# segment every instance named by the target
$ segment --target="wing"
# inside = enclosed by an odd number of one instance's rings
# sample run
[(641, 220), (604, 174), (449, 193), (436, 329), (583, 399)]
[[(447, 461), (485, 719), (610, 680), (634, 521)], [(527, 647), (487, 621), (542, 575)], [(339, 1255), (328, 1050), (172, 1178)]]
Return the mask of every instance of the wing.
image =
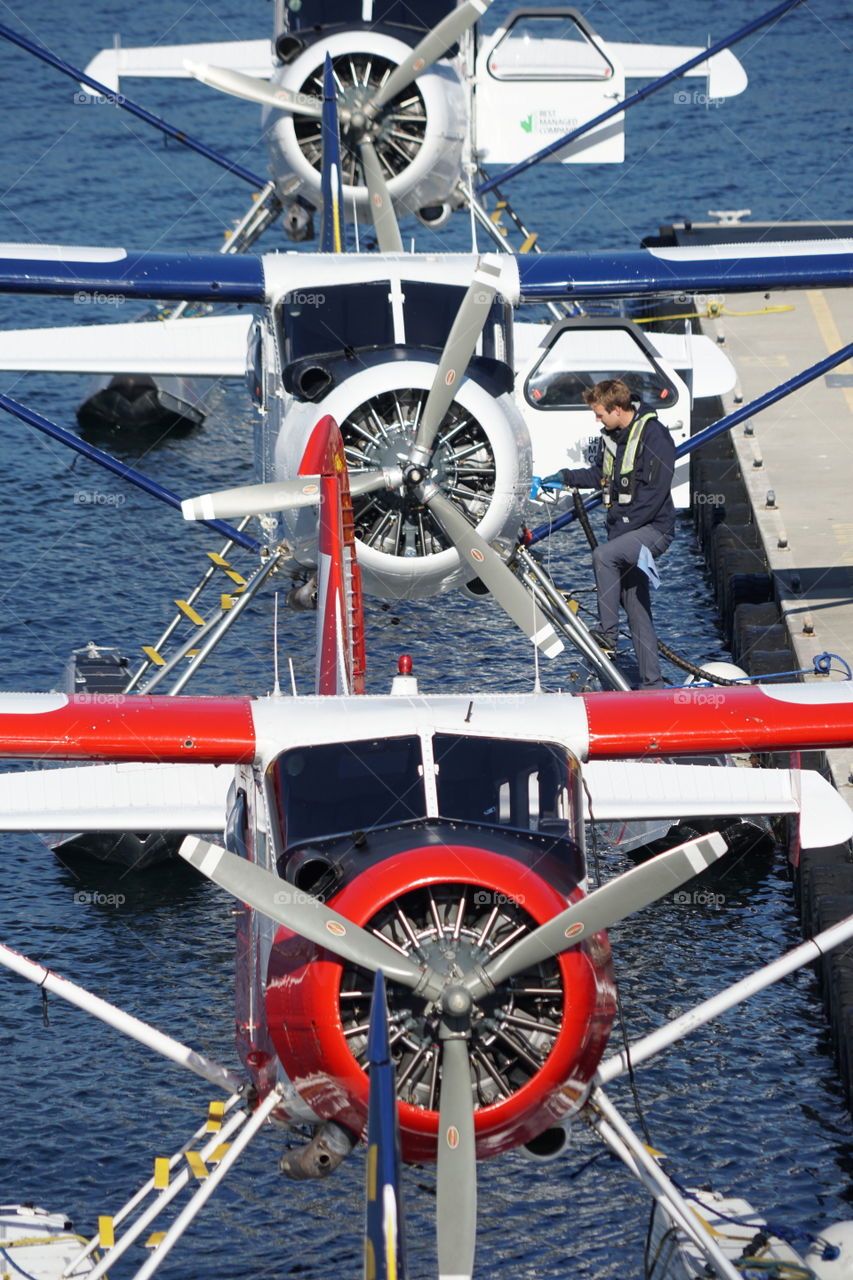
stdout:
[(233, 776), (232, 770), (210, 764), (98, 764), (5, 773), (0, 776), (0, 829), (8, 831), (46, 830), (60, 832), (101, 831), (221, 831), (224, 825), (228, 790)]
[(815, 771), (724, 767), (662, 763), (590, 761), (584, 768), (584, 777), (591, 802), (591, 811), (596, 821), (666, 818), (674, 822), (685, 818), (799, 813), (800, 817), (800, 840), (802, 847), (825, 847), (843, 843), (853, 837), (853, 811), (831, 784)]
[[(192, 78), (184, 64), (186, 60), (208, 63), (256, 77), (269, 77), (274, 66), (270, 41), (262, 39), (249, 41), (213, 42), (183, 45), (164, 45), (129, 48), (122, 47), (102, 49), (85, 67), (85, 74), (118, 93), (121, 77), (166, 78)], [(83, 85), (85, 92), (92, 91)]]
[(0, 331), (0, 369), (73, 373), (177, 375), (205, 377), (239, 377), (245, 373), (247, 340), (253, 317), (242, 314), (170, 320), (23, 330)]

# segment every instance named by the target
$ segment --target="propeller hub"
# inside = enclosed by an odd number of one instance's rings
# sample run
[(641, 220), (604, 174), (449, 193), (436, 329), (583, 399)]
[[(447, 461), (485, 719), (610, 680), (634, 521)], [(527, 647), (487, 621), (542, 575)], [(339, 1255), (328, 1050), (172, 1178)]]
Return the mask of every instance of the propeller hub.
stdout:
[(473, 1008), (474, 1001), (470, 993), (464, 986), (454, 983), (446, 987), (442, 993), (441, 1000), (441, 1006), (444, 1013), (455, 1018), (460, 1018), (469, 1015)]

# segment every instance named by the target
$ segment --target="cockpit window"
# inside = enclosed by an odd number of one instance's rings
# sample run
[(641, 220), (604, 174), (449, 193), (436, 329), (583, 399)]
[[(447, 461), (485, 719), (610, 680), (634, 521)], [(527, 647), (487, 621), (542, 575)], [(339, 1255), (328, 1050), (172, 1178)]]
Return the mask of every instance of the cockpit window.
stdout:
[(444, 818), (575, 836), (571, 798), (572, 775), (577, 769), (577, 762), (562, 749), (544, 743), (438, 734), (432, 739), (436, 765), (439, 814)]
[[(567, 327), (560, 332), (528, 376), (524, 389), (525, 399), (537, 409), (589, 410), (583, 398), (584, 391), (602, 380), (620, 378), (641, 401), (653, 407), (670, 407), (678, 401), (677, 389), (648, 351), (635, 339), (629, 330), (610, 327), (604, 329)], [(603, 348), (607, 353), (606, 367), (600, 362)]]
[(423, 818), (426, 813), (421, 746), (418, 736), (328, 744), (298, 748), (282, 753), (273, 765), (284, 848), (335, 834), (346, 833)]
[(285, 364), (302, 358), (344, 351), (348, 345), (363, 348), (391, 346), (394, 342), (392, 310), (389, 300), (390, 282), (380, 280), (350, 285), (326, 286), (315, 289), (296, 289), (285, 295), (279, 304), (278, 311), (284, 338)]
[(565, 14), (521, 13), (494, 48), (488, 58), (488, 71), (497, 80), (607, 80), (613, 75), (613, 65), (572, 16)]

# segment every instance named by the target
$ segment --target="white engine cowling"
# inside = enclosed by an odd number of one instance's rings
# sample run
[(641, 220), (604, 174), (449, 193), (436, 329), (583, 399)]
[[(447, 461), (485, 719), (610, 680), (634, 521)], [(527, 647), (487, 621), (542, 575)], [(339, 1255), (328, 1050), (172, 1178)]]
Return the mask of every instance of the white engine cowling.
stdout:
[[(393, 101), (379, 114), (379, 131), (375, 144), (395, 206), (414, 213), (423, 208), (441, 205), (452, 194), (461, 172), (462, 150), (468, 127), (468, 99), (455, 68), (442, 60), (420, 75), (395, 101), (399, 114), (395, 114)], [(288, 64), (272, 73), (271, 84), (321, 99), (325, 53), (331, 57), (339, 84), (338, 105), (345, 109), (361, 90), (365, 74), (373, 88), (411, 52), (410, 47), (394, 37), (372, 32), (359, 49), (361, 36), (348, 31), (313, 43)], [(262, 117), (270, 148), (270, 169), (283, 196), (294, 196), (298, 191), (317, 204), (320, 200), (320, 128), (318, 120), (267, 108)], [(347, 142), (346, 118), (341, 121), (344, 195), (348, 216), (354, 204), (360, 219), (370, 221), (367, 189), (361, 178), (356, 149)], [(393, 140), (385, 135), (392, 126), (397, 130)], [(353, 76), (360, 78), (354, 87)]]
[[(488, 542), (502, 541), (507, 551), (514, 545), (531, 479), (530, 446), (524, 421), (508, 394), (494, 396), (471, 377), (465, 377), (436, 440), (431, 476), (445, 494), (460, 506)], [(342, 429), (351, 474), (406, 465), (418, 418), (437, 367), (427, 360), (402, 360), (368, 368), (345, 380), (318, 403), (291, 403), (275, 452), (275, 474), (282, 479), (297, 472), (311, 430), (322, 414), (330, 413)], [(379, 490), (354, 500), (358, 554), (366, 592), (387, 599), (419, 599), (463, 584), (471, 575), (429, 514), (402, 485), (394, 490)], [(316, 520), (310, 509), (281, 513), (282, 532), (296, 560), (309, 565), (316, 551)]]

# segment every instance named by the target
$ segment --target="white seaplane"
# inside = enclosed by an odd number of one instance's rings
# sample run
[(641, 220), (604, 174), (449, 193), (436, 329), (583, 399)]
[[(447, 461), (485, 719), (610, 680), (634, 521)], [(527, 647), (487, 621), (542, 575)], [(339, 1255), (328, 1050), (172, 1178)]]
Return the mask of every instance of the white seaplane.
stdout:
[[(709, 814), (755, 811), (793, 814), (803, 845), (846, 840), (853, 829), (850, 809), (820, 776), (803, 770), (724, 770), (657, 761), (718, 750), (763, 751), (853, 743), (853, 691), (848, 684), (633, 693), (424, 695), (404, 662), (388, 696), (358, 693), (363, 633), (343, 440), (331, 418), (317, 422), (309, 461), (317, 480), (319, 588), (317, 693), (252, 698), (116, 697), (109, 702), (55, 694), (0, 694), (0, 755), (76, 761), (77, 767), (0, 775), (0, 826), (9, 831), (71, 822), (77, 829), (145, 825), (224, 832), (222, 844), (188, 836), (181, 856), (236, 899), (237, 954), (236, 1027), (242, 1073), (225, 1068), (5, 946), (0, 961), (13, 972), (80, 1006), (224, 1091), (206, 1123), (127, 1202), (101, 1218), (98, 1234), (66, 1264), (62, 1276), (111, 1274), (156, 1220), (165, 1222), (135, 1280), (152, 1276), (260, 1129), (311, 1131), (309, 1142), (281, 1159), (282, 1171), (298, 1179), (329, 1175), (364, 1136), (368, 1141), (366, 1278), (406, 1275), (394, 1129), (398, 1125), (402, 1161), (437, 1163), (436, 1232), (439, 1277), (474, 1275), (478, 1161), (520, 1146), (539, 1159), (559, 1155), (572, 1124), (585, 1122), (656, 1200), (673, 1280), (698, 1259), (725, 1280), (740, 1278), (761, 1221), (748, 1205), (703, 1193), (697, 1213), (615, 1107), (604, 1086), (709, 1019), (853, 935), (852, 917), (639, 1041), (605, 1058), (616, 1012), (608, 926), (677, 889), (727, 855), (726, 841), (713, 831), (591, 889), (584, 846), (584, 818), (692, 809), (698, 797)], [(824, 1230), (807, 1263), (821, 1280), (830, 1280), (850, 1265), (852, 1223)], [(762, 1257), (792, 1265), (791, 1251), (770, 1233)]]

